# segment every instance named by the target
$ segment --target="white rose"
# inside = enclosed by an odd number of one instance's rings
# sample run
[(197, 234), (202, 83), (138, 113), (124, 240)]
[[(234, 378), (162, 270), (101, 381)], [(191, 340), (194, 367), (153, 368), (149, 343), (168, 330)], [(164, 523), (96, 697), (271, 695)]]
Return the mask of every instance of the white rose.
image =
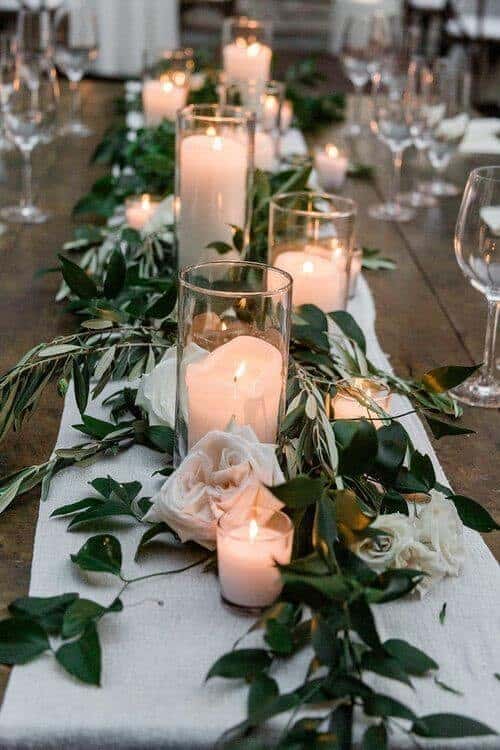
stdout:
[(149, 234), (158, 232), (167, 226), (173, 224), (174, 219), (173, 210), (173, 204), (174, 196), (171, 194), (160, 202), (157, 208), (152, 216), (145, 224), (142, 229), (142, 234)]
[(135, 131), (140, 129), (144, 127), (144, 117), (141, 111), (132, 110), (127, 112), (126, 117), (126, 127), (131, 130)]
[(255, 501), (256, 494), (264, 492), (267, 496), (266, 503), (275, 502), (277, 508), (282, 506), (261, 484), (270, 486), (283, 482), (284, 478), (276, 458), (274, 444), (260, 444), (252, 428), (231, 423), (227, 432), (213, 431), (204, 436), (191, 450), (178, 468), (166, 481), (161, 489), (153, 498), (153, 506), (144, 517), (146, 521), (155, 522), (164, 521), (176, 531), (183, 542), (192, 540), (210, 549), (215, 549), (217, 520), (225, 513), (245, 508)]
[(414, 540), (414, 529), (408, 516), (401, 513), (392, 513), (394, 514), (379, 515), (371, 525), (370, 529), (380, 532), (377, 536), (369, 536), (351, 546), (351, 550), (376, 572), (381, 572), (390, 567), (401, 567), (400, 562), (402, 554)]
[[(174, 344), (164, 355), (161, 360), (150, 373), (142, 376), (139, 385), (135, 403), (147, 412), (150, 425), (168, 426), (174, 429), (175, 417), (177, 362), (177, 348)], [(207, 355), (207, 351), (192, 342), (184, 349), (183, 368)]]
[(448, 500), (439, 492), (431, 491), (432, 501), (421, 509), (420, 516), (416, 521), (416, 528), (418, 540), (437, 556), (438, 560), (437, 566), (441, 572), (440, 578), (446, 575), (458, 576), (465, 558), (465, 552), (463, 526), (455, 506), (452, 501)]

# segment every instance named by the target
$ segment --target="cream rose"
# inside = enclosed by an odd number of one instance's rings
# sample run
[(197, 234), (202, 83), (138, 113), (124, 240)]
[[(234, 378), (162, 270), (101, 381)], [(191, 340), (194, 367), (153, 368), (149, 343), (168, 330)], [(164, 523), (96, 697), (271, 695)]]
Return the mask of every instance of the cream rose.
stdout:
[(141, 231), (145, 235), (159, 232), (169, 226), (173, 224), (174, 220), (173, 204), (174, 196), (170, 194), (160, 202), (154, 213), (149, 220), (143, 227)]
[(370, 525), (370, 529), (378, 531), (377, 536), (366, 537), (362, 541), (354, 543), (351, 548), (364, 562), (377, 572), (381, 572), (390, 567), (398, 567), (403, 553), (412, 542), (414, 538), (412, 525), (409, 517), (401, 513), (381, 515)]
[[(236, 511), (255, 501), (256, 493), (261, 491), (261, 485), (273, 485), (283, 482), (284, 478), (276, 458), (274, 445), (260, 443), (252, 429), (247, 426), (239, 426), (232, 423), (226, 432), (213, 431), (204, 436), (191, 450), (178, 468), (167, 480), (161, 489), (153, 498), (153, 506), (144, 517), (146, 521), (155, 522), (164, 521), (176, 531), (183, 542), (192, 540), (210, 549), (215, 549), (217, 520), (228, 511)], [(278, 508), (282, 505), (270, 495), (265, 502), (275, 502)]]
[(463, 529), (463, 525), (453, 502), (447, 499), (439, 492), (431, 491), (432, 501), (421, 509), (419, 518), (415, 522), (419, 541), (438, 556), (441, 576), (448, 575), (458, 576), (460, 572), (465, 559), (465, 551)]

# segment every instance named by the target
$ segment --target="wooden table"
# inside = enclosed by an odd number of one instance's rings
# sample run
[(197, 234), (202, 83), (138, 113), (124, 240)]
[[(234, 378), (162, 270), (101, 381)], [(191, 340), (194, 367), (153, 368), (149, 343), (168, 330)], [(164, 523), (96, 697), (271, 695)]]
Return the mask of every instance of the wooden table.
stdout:
[[(389, 158), (385, 148), (367, 136), (359, 141), (359, 157), (377, 165), (377, 180), (373, 183), (350, 180), (344, 192), (359, 202), (359, 238), (363, 244), (383, 248), (385, 254), (397, 261), (397, 270), (391, 273), (376, 272), (368, 276), (378, 311), (377, 329), (383, 349), (390, 354), (395, 371), (403, 375), (419, 373), (441, 364), (466, 364), (481, 360), (485, 321), (485, 302), (469, 285), (458, 269), (451, 244), (460, 199), (444, 199), (436, 209), (421, 210), (413, 222), (400, 226), (369, 219), (366, 208), (381, 199), (388, 184)], [(85, 82), (83, 89), (84, 111), (89, 124), (95, 129), (95, 137), (88, 139), (62, 139), (40, 149), (34, 161), (40, 203), (52, 212), (52, 221), (38, 227), (9, 227), (0, 239), (0, 302), (2, 370), (9, 368), (34, 344), (74, 330), (74, 320), (53, 302), (59, 279), (52, 274), (36, 280), (33, 275), (39, 268), (55, 266), (55, 255), (72, 233), (71, 209), (77, 199), (87, 190), (100, 171), (88, 165), (90, 154), (112, 118), (113, 100), (121, 91), (117, 83)], [(499, 422), (497, 411), (465, 409), (464, 421), (479, 434), (463, 438), (444, 438), (436, 444), (437, 454), (456, 491), (477, 498), (492, 512), (499, 512), (498, 468)], [(11, 599), (27, 594), (39, 494), (35, 490), (19, 499), (0, 518), (0, 618)], [(11, 434), (0, 448), (3, 473), (46, 459), (53, 448), (63, 404), (52, 388), (44, 399), (35, 419), (18, 435)], [(1, 157), (2, 205), (18, 200), (20, 185), (19, 159), (14, 152)], [(474, 161), (456, 160), (453, 176), (463, 184)], [(494, 552), (500, 556), (500, 537), (485, 537)], [(8, 670), (0, 665), (0, 697), (7, 681)], [(324, 133), (316, 140), (325, 141), (336, 137), (335, 132)]]

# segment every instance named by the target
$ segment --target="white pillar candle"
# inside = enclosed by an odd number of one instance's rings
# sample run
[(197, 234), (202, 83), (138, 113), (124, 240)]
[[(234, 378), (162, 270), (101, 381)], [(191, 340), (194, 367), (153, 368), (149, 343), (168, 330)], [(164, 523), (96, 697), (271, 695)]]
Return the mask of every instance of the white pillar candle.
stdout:
[[(343, 261), (337, 256), (338, 250), (330, 251), (326, 248), (319, 248), (313, 245), (301, 245), (289, 243), (276, 248), (275, 266), (290, 273), (293, 279), (292, 296), (292, 302), (294, 306), (305, 304), (314, 304), (325, 312), (329, 312), (345, 308), (348, 282), (345, 257)], [(294, 249), (298, 247), (303, 249)]]
[(255, 167), (261, 170), (271, 172), (275, 171), (277, 166), (276, 151), (276, 145), (275, 140), (272, 134), (264, 131), (257, 131), (255, 134), (255, 148), (254, 159)]
[(126, 220), (128, 225), (134, 229), (138, 230), (142, 229), (147, 222), (152, 218), (159, 206), (159, 201), (152, 199), (149, 194), (143, 194), (142, 196), (129, 198), (126, 200), (125, 209)]
[[(257, 504), (254, 518), (249, 518), (235, 519), (234, 523), (230, 523), (232, 512), (220, 521), (217, 531), (217, 553), (219, 578), (223, 597), (227, 602), (244, 607), (267, 607), (277, 599), (282, 589), (282, 581), (276, 563), (284, 565), (290, 562), (292, 549), (293, 529), (290, 519), (282, 513), (273, 509), (266, 514), (261, 507)], [(285, 520), (280, 524), (276, 523), (277, 516)]]
[(253, 336), (241, 335), (218, 347), (202, 360), (189, 364), (186, 368), (186, 379), (188, 410), (188, 442), (190, 447), (211, 430), (225, 430), (232, 419), (241, 425), (249, 425), (262, 443), (274, 443), (277, 436), (283, 374), (283, 357), (278, 349), (264, 340)]
[(245, 224), (247, 181), (247, 145), (233, 137), (216, 135), (215, 128), (209, 127), (206, 134), (191, 135), (182, 139), (180, 147), (180, 200), (176, 205), (177, 215), (178, 261), (180, 267), (196, 263), (211, 256), (205, 245), (215, 241), (221, 241), (232, 244), (232, 234), (230, 223), (243, 228)]
[(223, 47), (223, 65), (226, 76), (231, 80), (269, 81), (270, 77), (270, 72), (272, 53), (271, 48), (267, 45), (256, 41), (249, 43), (242, 37), (238, 37), (234, 42), (228, 44)]
[(340, 188), (344, 183), (348, 166), (348, 161), (347, 157), (341, 154), (334, 144), (327, 144), (324, 149), (317, 149), (315, 153), (315, 167), (318, 174), (320, 184), (324, 190), (329, 191)]
[(282, 132), (286, 132), (290, 127), (292, 123), (294, 113), (293, 110), (293, 105), (291, 101), (287, 99), (282, 104), (280, 116), (280, 127)]
[(164, 119), (175, 120), (177, 110), (182, 109), (186, 103), (188, 90), (186, 85), (177, 85), (173, 80), (160, 78), (159, 80), (145, 80), (143, 87), (143, 106), (145, 119), (147, 126), (157, 126)]
[[(371, 420), (375, 420), (374, 425), (377, 429), (383, 425), (383, 421), (379, 414), (369, 407), (369, 401), (375, 402), (379, 408), (390, 414), (391, 392), (385, 384), (366, 378), (359, 377), (343, 382), (347, 390), (337, 392), (331, 403), (334, 419), (355, 419), (364, 417)], [(362, 403), (364, 396), (367, 400), (366, 404)], [(358, 396), (359, 400), (355, 397), (354, 392)]]

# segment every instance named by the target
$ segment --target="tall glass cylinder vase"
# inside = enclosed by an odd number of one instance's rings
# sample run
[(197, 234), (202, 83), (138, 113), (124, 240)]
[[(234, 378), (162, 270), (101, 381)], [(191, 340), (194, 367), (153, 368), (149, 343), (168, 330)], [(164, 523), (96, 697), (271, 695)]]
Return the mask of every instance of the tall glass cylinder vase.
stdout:
[(145, 124), (152, 127), (159, 125), (163, 118), (175, 122), (177, 111), (185, 107), (189, 91), (190, 76), (194, 68), (193, 51), (189, 48), (157, 51), (148, 50), (145, 55), (144, 62), (142, 95)]
[(179, 268), (205, 260), (221, 259), (220, 250), (227, 250), (221, 243), (232, 245), (235, 226), (243, 231), (242, 244), (225, 255), (227, 259), (239, 259), (239, 252), (244, 252), (248, 243), (250, 212), (250, 191), (254, 160), (255, 115), (238, 107), (214, 105), (190, 105), (179, 112), (177, 118), (176, 151), (176, 182), (175, 215), (177, 256)]
[(222, 40), (222, 55), (224, 72), (228, 79), (233, 81), (252, 80), (268, 81), (270, 77), (272, 54), (272, 23), (267, 20), (257, 20), (243, 16), (227, 18), (224, 22)]
[(179, 274), (177, 397), (176, 404), (176, 440), (175, 459), (178, 465), (192, 446), (212, 430), (226, 430), (231, 423), (251, 428), (261, 443), (272, 443), (276, 441), (285, 404), (289, 344), (292, 279), (286, 272), (259, 263), (219, 261), (203, 263), (182, 269)]
[(269, 230), (269, 263), (289, 273), (293, 280), (293, 305), (314, 304), (325, 312), (346, 308), (348, 296), (357, 207), (354, 201), (337, 196), (323, 193), (303, 191), (279, 194), (271, 200)]

